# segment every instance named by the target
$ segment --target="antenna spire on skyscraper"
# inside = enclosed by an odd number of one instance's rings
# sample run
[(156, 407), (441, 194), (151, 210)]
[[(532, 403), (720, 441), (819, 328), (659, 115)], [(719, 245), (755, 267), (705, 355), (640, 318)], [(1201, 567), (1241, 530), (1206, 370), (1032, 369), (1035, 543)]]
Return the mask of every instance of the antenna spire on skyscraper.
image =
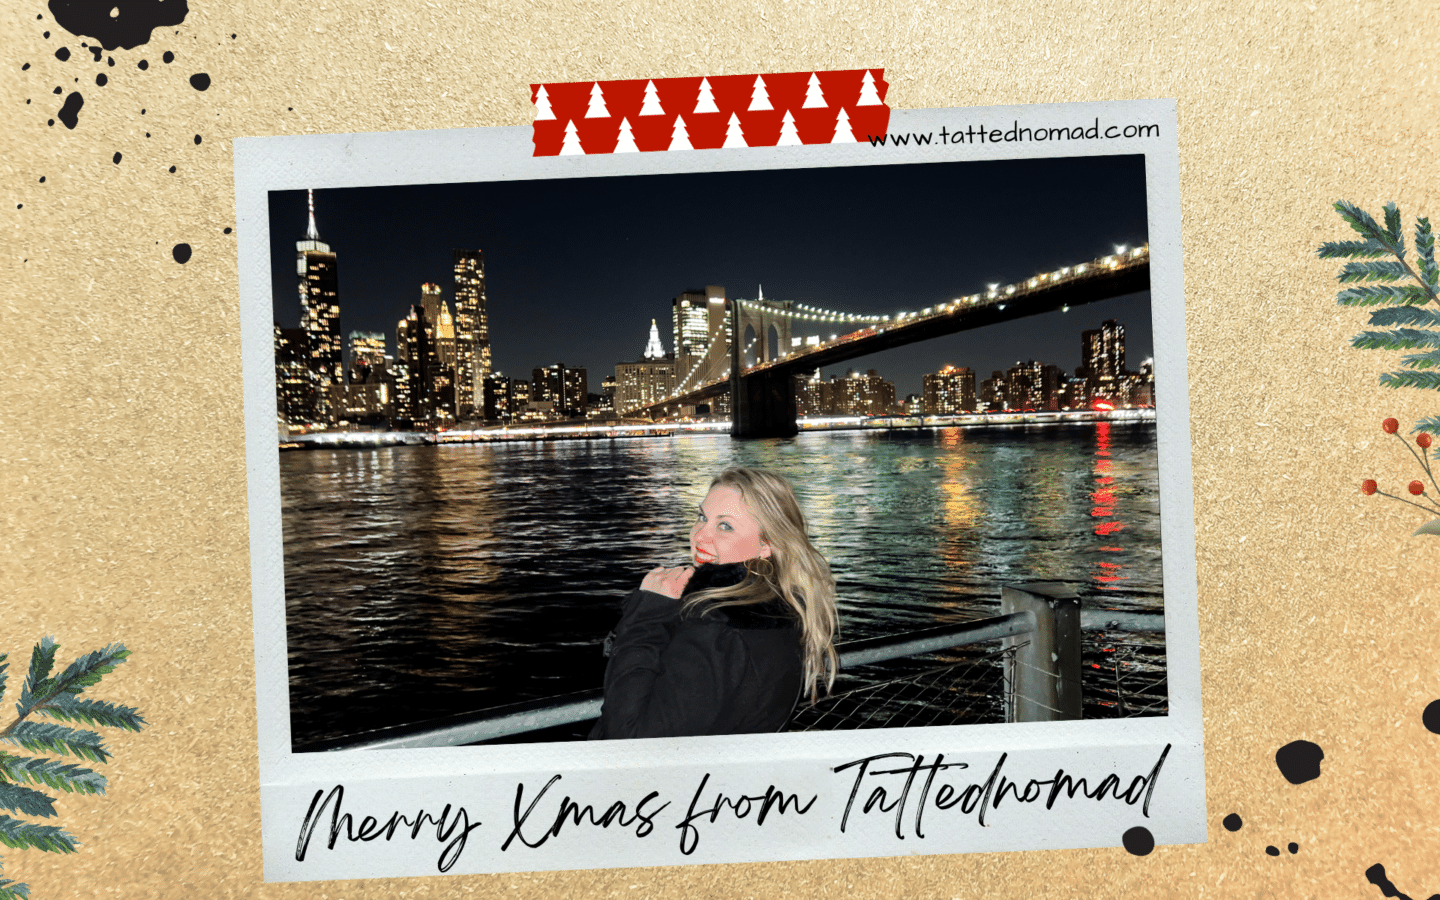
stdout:
[(309, 217), (306, 235), (306, 240), (319, 241), (318, 229), (316, 225), (313, 192), (313, 189), (307, 189)]
[(665, 352), (659, 336), (657, 321), (652, 319), (648, 342), (644, 354), (644, 358), (649, 359), (659, 359), (665, 357)]

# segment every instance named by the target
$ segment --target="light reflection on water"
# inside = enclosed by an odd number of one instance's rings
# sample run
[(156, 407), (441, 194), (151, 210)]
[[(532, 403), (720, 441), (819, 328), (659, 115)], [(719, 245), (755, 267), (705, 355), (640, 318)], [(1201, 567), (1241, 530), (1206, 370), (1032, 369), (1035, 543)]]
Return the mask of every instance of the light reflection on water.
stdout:
[(653, 565), (683, 561), (692, 513), (713, 474), (731, 464), (766, 467), (790, 477), (808, 514), (813, 541), (830, 561), (839, 583), (842, 640), (852, 640), (996, 614), (1002, 584), (1059, 580), (1073, 585), (1089, 606), (1161, 610), (1160, 525), (1154, 424), (1099, 423), (922, 431), (809, 433), (790, 440), (736, 441), (722, 435), (308, 451), (281, 454), (281, 469), (293, 737), (297, 745), (386, 726), (597, 687), (604, 668), (598, 642), (615, 623), (618, 601)]

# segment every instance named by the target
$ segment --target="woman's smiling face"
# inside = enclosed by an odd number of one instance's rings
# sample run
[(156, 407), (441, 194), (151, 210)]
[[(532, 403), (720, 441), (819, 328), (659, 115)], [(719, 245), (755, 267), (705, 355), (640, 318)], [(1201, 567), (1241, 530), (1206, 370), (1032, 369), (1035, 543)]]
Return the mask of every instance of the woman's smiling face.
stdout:
[(698, 518), (690, 533), (690, 546), (692, 559), (697, 566), (707, 563), (725, 564), (743, 562), (750, 559), (770, 557), (771, 547), (761, 539), (759, 524), (749, 509), (739, 489), (724, 485), (719, 485), (711, 489), (701, 504)]

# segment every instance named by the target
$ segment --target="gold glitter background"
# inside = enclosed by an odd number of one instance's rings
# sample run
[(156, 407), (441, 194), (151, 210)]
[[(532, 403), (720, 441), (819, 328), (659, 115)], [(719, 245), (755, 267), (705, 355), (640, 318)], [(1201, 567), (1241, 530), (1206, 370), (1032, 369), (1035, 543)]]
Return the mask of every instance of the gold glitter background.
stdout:
[[(1437, 17), (1419, 2), (1122, 4), (989, 2), (463, 3), (414, 0), (398, 8), (346, 0), (288, 4), (194, 0), (186, 20), (96, 66), (40, 1), (3, 0), (0, 89), (4, 243), (0, 261), (0, 592), (0, 649), (12, 653), (12, 698), (33, 641), (53, 633), (64, 658), (120, 640), (135, 654), (99, 687), (98, 697), (139, 707), (151, 723), (141, 734), (112, 734), (106, 797), (59, 796), (60, 822), (84, 843), (78, 855), (6, 850), (4, 875), (29, 883), (35, 897), (375, 898), (484, 897), (1380, 897), (1363, 873), (1379, 862), (1398, 888), (1416, 899), (1440, 891), (1440, 737), (1422, 727), (1421, 711), (1440, 696), (1440, 613), (1435, 585), (1440, 538), (1409, 536), (1425, 517), (1415, 508), (1358, 494), (1364, 476), (1392, 489), (1417, 476), (1415, 463), (1378, 424), (1440, 413), (1440, 396), (1377, 386), (1396, 354), (1349, 349), (1366, 316), (1335, 305), (1337, 262), (1316, 259), (1318, 243), (1354, 237), (1329, 205), (1342, 197), (1374, 213), (1393, 199), (1407, 216), (1440, 216), (1440, 186), (1434, 177)], [(529, 124), (531, 82), (884, 67), (893, 109), (1173, 97), (1178, 104), (1210, 842), (1134, 856), (1116, 849), (268, 885), (262, 884), (235, 251), (231, 139), (242, 136)], [(1277, 747), (1303, 737), (1326, 750), (1320, 779), (1292, 787), (1273, 763)], [(45, 124), (60, 106), (55, 85), (86, 96), (77, 129)], [(170, 257), (177, 242), (195, 248), (187, 265)], [(1232, 811), (1246, 820), (1235, 834), (1219, 824)], [(186, 80), (197, 71), (214, 79), (203, 93)], [(1294, 840), (1298, 854), (1265, 855)]]

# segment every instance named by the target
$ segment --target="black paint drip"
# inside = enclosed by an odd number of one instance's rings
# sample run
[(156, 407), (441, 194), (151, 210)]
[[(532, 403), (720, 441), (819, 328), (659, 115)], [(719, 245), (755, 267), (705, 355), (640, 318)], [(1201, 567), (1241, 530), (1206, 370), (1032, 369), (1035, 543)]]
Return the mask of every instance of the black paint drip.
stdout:
[(175, 245), (172, 250), (172, 254), (174, 258), (178, 263), (183, 264), (187, 263), (190, 259), (192, 255), (192, 247), (187, 243), (180, 243)]
[(1122, 837), (1122, 842), (1126, 850), (1134, 855), (1144, 856), (1153, 851), (1155, 844), (1153, 836), (1149, 830), (1142, 826), (1136, 826), (1125, 831)]
[(84, 103), (83, 96), (77, 91), (67, 96), (64, 103), (57, 116), (67, 128), (72, 130), (78, 125), (78, 114)]
[(1238, 814), (1232, 813), (1225, 817), (1222, 823), (1226, 830), (1233, 832), (1240, 830), (1243, 825), (1243, 820)]
[(167, 50), (163, 53), (162, 57), (162, 61), (166, 64), (172, 63), (175, 57), (173, 52)]
[[(73, 34), (93, 37), (101, 42), (106, 50), (113, 50), (119, 47), (130, 49), (148, 42), (154, 28), (182, 24), (189, 10), (187, 0), (49, 0), (48, 6), (57, 23)], [(118, 8), (118, 14), (112, 18), (110, 12)]]
[(109, 80), (105, 73), (98, 73), (96, 76), (95, 83), (99, 86), (105, 86)]
[(63, 62), (69, 60), (71, 53), (68, 47), (61, 46), (54, 54), (57, 59)]
[(1282, 747), (1276, 752), (1276, 762), (1282, 774), (1289, 783), (1296, 785), (1316, 779), (1320, 776), (1320, 763), (1324, 757), (1324, 751), (1315, 743), (1298, 739)]
[[(1368, 881), (1380, 888), (1382, 894), (1388, 898), (1398, 898), (1398, 900), (1412, 900), (1409, 896), (1398, 890), (1393, 883), (1388, 880), (1383, 864), (1375, 864), (1366, 870), (1365, 874)], [(1440, 900), (1440, 894), (1434, 894), (1428, 900)]]
[(209, 75), (205, 73), (198, 73), (191, 76), (189, 80), (192, 87), (199, 91), (204, 91), (208, 89), (211, 84), (211, 79)]

